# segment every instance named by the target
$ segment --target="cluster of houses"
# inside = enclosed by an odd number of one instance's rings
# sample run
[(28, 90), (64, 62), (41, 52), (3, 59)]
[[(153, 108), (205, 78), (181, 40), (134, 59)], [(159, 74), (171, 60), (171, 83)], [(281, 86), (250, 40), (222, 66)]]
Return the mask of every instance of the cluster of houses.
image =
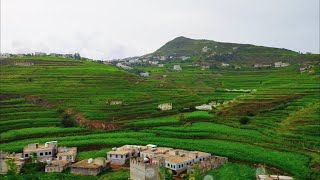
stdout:
[(209, 153), (197, 151), (188, 151), (180, 149), (175, 149), (167, 147), (158, 147), (155, 145), (149, 144), (145, 146), (129, 145), (125, 145), (118, 148), (114, 148), (110, 151), (106, 153), (106, 157), (89, 158), (76, 162), (77, 152), (78, 154), (77, 147), (72, 147), (58, 146), (58, 141), (51, 141), (43, 144), (35, 143), (25, 146), (22, 153), (14, 153), (0, 152), (0, 174), (6, 174), (10, 168), (6, 162), (10, 159), (13, 159), (19, 173), (28, 159), (32, 158), (39, 162), (46, 163), (45, 170), (46, 173), (57, 172), (61, 172), (68, 168), (72, 174), (85, 175), (91, 175), (96, 176), (113, 165), (120, 166), (130, 163), (130, 179), (134, 180), (139, 179), (147, 179), (151, 172), (153, 175), (152, 179), (159, 179), (159, 168), (162, 166), (167, 168), (178, 174), (193, 168), (194, 164), (198, 164), (202, 171), (213, 169), (219, 167), (228, 160), (225, 157), (213, 156)]
[(202, 171), (210, 170), (219, 167), (223, 164), (227, 162), (227, 157), (213, 156), (209, 153), (202, 152), (198, 151), (190, 151), (179, 149), (175, 149), (167, 147), (159, 147), (156, 145), (149, 144), (145, 146), (129, 145), (125, 145), (121, 147), (117, 148), (113, 148), (112, 151), (107, 152), (107, 157), (111, 162), (111, 164), (120, 165), (124, 165), (128, 162), (130, 162), (130, 179), (160, 179), (159, 171), (159, 167), (162, 166), (166, 168), (171, 170), (175, 174), (180, 174), (184, 172), (189, 171), (193, 168), (196, 163)]
[(301, 73), (303, 73), (308, 71), (314, 66), (310, 65), (306, 65), (308, 66), (302, 67), (299, 69)]
[[(76, 159), (78, 151), (77, 152), (77, 147), (72, 147), (58, 146), (58, 141), (51, 141), (43, 144), (35, 143), (25, 146), (22, 153), (14, 153), (0, 152), (0, 174), (6, 174), (10, 168), (7, 162), (9, 160), (13, 160), (19, 173), (28, 159), (32, 158), (37, 162), (46, 163), (45, 170), (46, 173), (61, 172), (70, 167), (70, 173), (80, 175), (88, 175), (95, 176), (108, 169), (116, 167), (117, 169), (130, 165), (130, 180), (161, 180), (160, 166), (170, 170), (177, 177), (183, 177), (194, 174), (195, 167), (204, 173), (210, 170), (215, 169), (220, 167), (228, 161), (228, 158), (219, 156), (212, 155), (209, 153), (198, 151), (189, 151), (181, 149), (176, 149), (168, 147), (158, 147), (157, 145), (149, 144), (145, 146), (135, 145), (124, 145), (120, 148), (115, 147), (110, 151), (106, 153), (106, 157), (101, 157), (85, 159), (77, 162)], [(267, 180), (271, 179), (292, 180), (292, 178), (288, 176), (268, 175), (257, 175), (257, 180)]]
[(273, 67), (277, 68), (282, 67), (287, 67), (291, 65), (289, 63), (281, 62), (276, 62), (272, 65), (273, 64), (254, 64), (254, 66), (252, 67), (257, 68), (268, 68)]
[(29, 144), (23, 149), (23, 153), (14, 153), (0, 152), (0, 174), (6, 174), (10, 168), (7, 164), (8, 159), (13, 159), (18, 171), (18, 173), (29, 158), (33, 157), (39, 162), (46, 163), (45, 170), (46, 173), (57, 172), (61, 172), (66, 169), (70, 167), (72, 174), (89, 175), (96, 175), (106, 169), (110, 167), (110, 161), (103, 157), (92, 159), (87, 159), (77, 162), (76, 163), (77, 151), (77, 147), (72, 147), (58, 146), (58, 141), (50, 141), (42, 145), (38, 143)]

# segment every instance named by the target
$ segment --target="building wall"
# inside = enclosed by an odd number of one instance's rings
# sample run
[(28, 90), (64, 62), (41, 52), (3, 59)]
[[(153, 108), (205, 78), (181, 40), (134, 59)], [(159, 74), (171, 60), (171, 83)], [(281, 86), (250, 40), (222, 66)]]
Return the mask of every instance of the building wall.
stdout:
[[(155, 164), (151, 164), (151, 165), (147, 163), (146, 164), (143, 162), (138, 162), (135, 160), (131, 160), (130, 163), (130, 180), (160, 180), (159, 173), (159, 166)], [(154, 174), (152, 175), (154, 176), (150, 176), (150, 174), (148, 174), (148, 169), (153, 169)]]
[(95, 176), (99, 174), (100, 173), (102, 169), (100, 168), (95, 169), (81, 168), (73, 168), (72, 166), (71, 171), (72, 174), (85, 175), (91, 175)]
[(129, 160), (131, 156), (128, 155), (130, 154), (125, 155), (109, 154), (107, 154), (107, 159), (111, 161), (111, 164), (123, 165)]
[(75, 162), (76, 156), (74, 155), (60, 155), (56, 157), (58, 158), (56, 159), (61, 160), (65, 160), (73, 162)]
[(0, 174), (6, 174), (8, 170), (7, 168), (6, 159), (0, 159)]
[(59, 166), (49, 167), (51, 166), (45, 168), (45, 172), (62, 172), (64, 169), (64, 167)]

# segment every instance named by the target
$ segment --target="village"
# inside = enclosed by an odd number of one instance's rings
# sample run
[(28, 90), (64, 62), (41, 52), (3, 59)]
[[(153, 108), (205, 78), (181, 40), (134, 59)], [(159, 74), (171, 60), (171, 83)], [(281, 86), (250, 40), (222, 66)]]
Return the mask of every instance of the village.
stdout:
[[(22, 153), (16, 153), (0, 152), (0, 174), (4, 175), (16, 168), (18, 174), (27, 162), (34, 161), (35, 163), (40, 162), (46, 164), (44, 170), (45, 173), (62, 173), (68, 168), (70, 168), (70, 173), (73, 174), (87, 176), (96, 176), (107, 170), (115, 171), (124, 168), (130, 169), (130, 180), (161, 180), (165, 178), (160, 176), (161, 167), (166, 169), (175, 179), (182, 179), (187, 176), (190, 179), (196, 175), (195, 171), (198, 170), (203, 173), (205, 173), (210, 170), (217, 169), (229, 161), (227, 157), (216, 156), (206, 152), (196, 151), (191, 151), (180, 149), (176, 149), (168, 147), (158, 147), (157, 145), (149, 144), (144, 146), (138, 145), (124, 145), (120, 147), (114, 147), (111, 151), (107, 152), (105, 157), (96, 157), (77, 161), (78, 152), (77, 147), (72, 147), (58, 146), (58, 141), (50, 141), (43, 144), (35, 143), (26, 145), (24, 148)], [(262, 174), (257, 176), (257, 180), (268, 179), (293, 180), (290, 176), (267, 175)]]

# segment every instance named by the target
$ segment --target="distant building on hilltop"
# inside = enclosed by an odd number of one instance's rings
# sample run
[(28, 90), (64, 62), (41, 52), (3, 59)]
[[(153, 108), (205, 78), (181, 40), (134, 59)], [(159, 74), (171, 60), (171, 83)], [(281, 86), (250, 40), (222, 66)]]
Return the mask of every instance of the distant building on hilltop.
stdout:
[(211, 49), (206, 46), (202, 48), (202, 52), (206, 53), (207, 52)]

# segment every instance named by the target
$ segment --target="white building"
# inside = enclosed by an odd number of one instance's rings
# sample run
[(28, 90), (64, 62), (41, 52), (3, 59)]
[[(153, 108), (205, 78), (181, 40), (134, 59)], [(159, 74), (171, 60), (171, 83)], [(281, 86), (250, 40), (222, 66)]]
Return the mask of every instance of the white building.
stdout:
[(171, 110), (172, 108), (172, 103), (166, 103), (158, 105), (158, 109), (163, 110), (163, 111), (166, 110)]
[(142, 72), (144, 73), (140, 73), (140, 76), (144, 77), (148, 77), (150, 75), (149, 72)]
[(124, 65), (121, 63), (117, 63), (116, 66), (126, 70), (132, 70), (133, 68), (129, 66)]
[(147, 147), (145, 146), (127, 145), (125, 145), (119, 148), (113, 148), (112, 151), (107, 152), (107, 159), (111, 161), (111, 164), (123, 165), (130, 159), (134, 157), (137, 157), (140, 152), (147, 149)]
[(289, 63), (277, 62), (275, 62), (274, 65), (276, 68), (281, 67), (286, 67), (290, 65)]
[(173, 70), (181, 71), (182, 69), (180, 65), (174, 65), (173, 68)]
[(194, 108), (198, 110), (211, 111), (212, 109), (212, 105), (206, 104), (202, 104), (204, 105), (197, 106)]
[(221, 63), (221, 66), (226, 67), (230, 66), (229, 65), (228, 63)]
[(63, 147), (58, 147), (57, 160), (64, 160), (72, 162), (75, 162), (77, 154), (77, 147), (65, 147), (61, 146)]
[(211, 49), (206, 46), (202, 48), (202, 52), (206, 53), (207, 52)]

